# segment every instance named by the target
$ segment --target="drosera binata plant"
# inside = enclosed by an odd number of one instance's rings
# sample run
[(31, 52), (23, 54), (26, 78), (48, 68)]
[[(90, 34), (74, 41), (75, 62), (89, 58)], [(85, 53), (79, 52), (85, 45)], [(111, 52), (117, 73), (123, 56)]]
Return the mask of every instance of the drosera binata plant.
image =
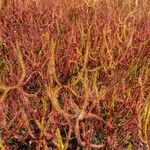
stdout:
[(148, 0), (135, 1), (105, 0), (104, 1), (98, 0), (41, 0), (37, 2), (30, 0), (22, 2), (18, 0), (13, 1), (11, 0), (0, 9), (0, 39), (3, 44), (0, 44), (0, 127), (0, 145), (1, 149), (45, 149), (43, 150), (53, 149), (63, 150), (76, 149), (149, 149), (150, 143), (150, 119), (149, 89), (150, 77), (150, 54), (149, 47), (150, 43), (149, 14), (148, 12), (150, 4)]

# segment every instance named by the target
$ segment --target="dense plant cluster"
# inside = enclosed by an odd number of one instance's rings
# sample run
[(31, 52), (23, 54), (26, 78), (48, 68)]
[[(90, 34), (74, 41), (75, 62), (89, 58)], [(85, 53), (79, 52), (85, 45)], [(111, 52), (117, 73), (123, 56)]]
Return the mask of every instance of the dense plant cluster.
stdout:
[(81, 149), (96, 150), (100, 149), (107, 150), (146, 150), (150, 149), (150, 0), (47, 0), (39, 0), (35, 1), (31, 0), (3, 0), (0, 4), (0, 150), (9, 150), (50, 150), (72, 150)]

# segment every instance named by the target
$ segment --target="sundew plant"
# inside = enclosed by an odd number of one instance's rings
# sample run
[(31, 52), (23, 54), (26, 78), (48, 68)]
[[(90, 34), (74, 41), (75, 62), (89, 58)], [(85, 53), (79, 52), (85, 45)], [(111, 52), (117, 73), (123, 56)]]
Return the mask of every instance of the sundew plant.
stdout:
[(150, 150), (150, 0), (0, 0), (0, 150)]

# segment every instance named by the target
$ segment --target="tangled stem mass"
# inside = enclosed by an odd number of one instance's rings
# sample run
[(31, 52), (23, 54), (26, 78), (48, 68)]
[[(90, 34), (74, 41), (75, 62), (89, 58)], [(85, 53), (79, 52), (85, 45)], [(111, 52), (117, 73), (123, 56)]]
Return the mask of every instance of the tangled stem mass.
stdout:
[(115, 149), (119, 150), (124, 149), (150, 149), (150, 62), (150, 0), (129, 0), (125, 1), (117, 0), (35, 0), (27, 0), (23, 1), (17, 0), (1, 0), (0, 3), (0, 115), (0, 149), (33, 149), (43, 150), (54, 149), (62, 150), (89, 149)]

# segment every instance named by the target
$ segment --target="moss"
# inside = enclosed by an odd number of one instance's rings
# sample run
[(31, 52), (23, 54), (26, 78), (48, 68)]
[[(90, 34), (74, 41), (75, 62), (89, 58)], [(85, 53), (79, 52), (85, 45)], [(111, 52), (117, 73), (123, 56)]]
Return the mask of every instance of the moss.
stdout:
[(98, 134), (94, 133), (92, 137), (92, 142), (95, 144), (100, 144), (104, 142), (104, 136), (102, 134)]
[(1, 59), (0, 60), (0, 73), (3, 69), (4, 71), (5, 65), (5, 61)]

